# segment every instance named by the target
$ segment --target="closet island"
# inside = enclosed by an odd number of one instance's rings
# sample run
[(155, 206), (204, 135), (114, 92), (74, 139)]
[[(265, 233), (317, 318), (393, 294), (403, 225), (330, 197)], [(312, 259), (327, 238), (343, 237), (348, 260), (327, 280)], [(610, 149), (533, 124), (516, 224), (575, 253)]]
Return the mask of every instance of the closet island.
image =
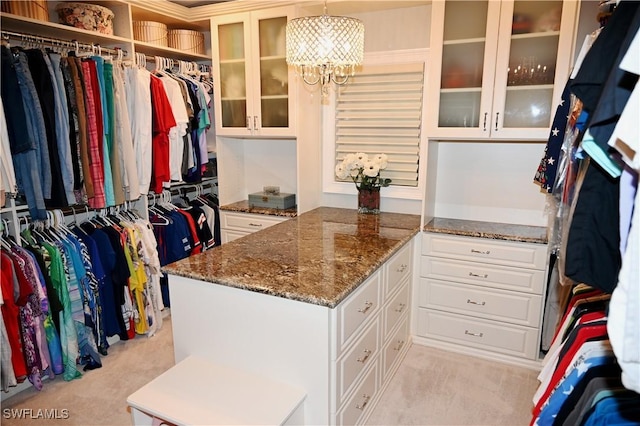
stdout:
[[(302, 388), (307, 393), (304, 408), (305, 424), (355, 424), (366, 420), (409, 347), (409, 313), (414, 241), (420, 230), (420, 216), (384, 212), (379, 215), (364, 215), (350, 209), (320, 207), (286, 221), (165, 267), (169, 280), (175, 358), (176, 364), (190, 356), (197, 356), (219, 364), (270, 377)], [(246, 401), (249, 411), (253, 402)]]

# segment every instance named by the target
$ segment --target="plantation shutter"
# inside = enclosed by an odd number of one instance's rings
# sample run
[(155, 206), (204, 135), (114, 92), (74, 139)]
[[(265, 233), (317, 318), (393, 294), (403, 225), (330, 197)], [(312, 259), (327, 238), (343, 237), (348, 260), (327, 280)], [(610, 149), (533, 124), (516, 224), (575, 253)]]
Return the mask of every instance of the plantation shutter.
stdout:
[(340, 162), (346, 154), (363, 152), (371, 156), (381, 153), (388, 154), (388, 167), (381, 171), (381, 177), (393, 179), (391, 185), (418, 186), (418, 170), (423, 102), (424, 63), (362, 67), (362, 71), (353, 76), (346, 85), (341, 87), (336, 97), (336, 164)]

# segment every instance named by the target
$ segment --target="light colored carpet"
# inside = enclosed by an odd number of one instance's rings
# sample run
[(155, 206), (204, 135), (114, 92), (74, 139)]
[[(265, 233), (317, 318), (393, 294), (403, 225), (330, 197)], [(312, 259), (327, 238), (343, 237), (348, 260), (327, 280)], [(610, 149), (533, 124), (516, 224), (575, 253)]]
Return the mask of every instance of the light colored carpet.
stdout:
[[(83, 373), (83, 377), (66, 383), (59, 375), (53, 380), (45, 380), (43, 390), (39, 392), (31, 387), (7, 399), (2, 402), (2, 426), (25, 426), (62, 425), (67, 426), (114, 425), (132, 425), (131, 417), (126, 401), (128, 396), (174, 365), (173, 342), (170, 317), (164, 319), (162, 328), (152, 337), (140, 336), (128, 341), (118, 341), (109, 348), (107, 356), (102, 357), (102, 368)], [(68, 419), (47, 420), (30, 418), (38, 415), (38, 409), (56, 410), (59, 415), (62, 409), (67, 409), (69, 414)], [(22, 419), (8, 418), (7, 409), (32, 409), (21, 413), (29, 418)]]
[(532, 397), (538, 385), (537, 372), (527, 369), (413, 344), (368, 421), (369, 425), (504, 425), (512, 426), (527, 425), (531, 419)]
[[(417, 345), (413, 345), (369, 420), (369, 425), (527, 425), (530, 419), (531, 399), (537, 386), (536, 372)], [(153, 338), (137, 337), (131, 341), (119, 342), (112, 345), (101, 369), (86, 372), (83, 378), (65, 383), (61, 377), (45, 382), (41, 393), (30, 388), (2, 401), (2, 426), (79, 425), (132, 425), (126, 397), (174, 365), (170, 317), (165, 319), (162, 329)], [(69, 410), (69, 418), (54, 420), (8, 418), (6, 409), (26, 409), (25, 415), (35, 416), (39, 409)]]

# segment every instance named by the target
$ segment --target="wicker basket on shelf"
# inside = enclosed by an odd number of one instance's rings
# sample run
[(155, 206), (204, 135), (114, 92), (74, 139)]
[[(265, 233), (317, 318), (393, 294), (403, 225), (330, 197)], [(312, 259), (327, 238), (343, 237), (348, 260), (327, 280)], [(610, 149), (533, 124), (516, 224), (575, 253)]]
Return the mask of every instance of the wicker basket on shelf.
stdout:
[(204, 54), (204, 34), (197, 31), (181, 29), (171, 29), (168, 33), (168, 46), (185, 52), (199, 54)]
[(160, 22), (148, 21), (133, 21), (133, 34), (135, 40), (141, 41), (161, 46), (168, 47), (168, 42), (167, 36), (168, 34), (167, 25)]
[(1, 1), (1, 8), (2, 12), (14, 14), (43, 21), (49, 21), (49, 15), (46, 0), (33, 0), (29, 1)]

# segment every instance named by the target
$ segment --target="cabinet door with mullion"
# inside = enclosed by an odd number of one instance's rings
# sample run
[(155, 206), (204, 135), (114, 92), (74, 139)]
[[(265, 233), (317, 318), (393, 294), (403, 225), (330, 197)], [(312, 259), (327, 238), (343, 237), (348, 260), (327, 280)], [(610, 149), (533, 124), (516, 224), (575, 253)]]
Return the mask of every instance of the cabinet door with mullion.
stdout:
[(500, 2), (492, 1), (450, 1), (438, 0), (433, 2), (432, 11), (432, 20), (431, 43), (433, 53), (430, 74), (429, 100), (434, 112), (430, 116), (430, 137), (480, 139), (489, 137), (495, 62), (500, 12)]
[(216, 62), (214, 66), (214, 82), (216, 86), (215, 101), (215, 117), (217, 134), (232, 136), (251, 136), (251, 130), (249, 97), (251, 92), (251, 73), (249, 59), (251, 48), (250, 22), (248, 14), (239, 14), (212, 18), (212, 48)]
[(281, 8), (251, 12), (254, 52), (252, 56), (255, 62), (252, 68), (254, 85), (253, 131), (256, 136), (295, 137), (295, 125), (293, 105), (294, 75), (287, 65), (285, 52), (286, 44), (285, 38), (286, 24), (292, 17), (292, 8), (285, 7)]
[(214, 54), (217, 90), (216, 105), (216, 131), (219, 136), (259, 137), (295, 137), (293, 97), (292, 73), (286, 62), (285, 51), (285, 31), (287, 22), (292, 15), (292, 8), (284, 7), (212, 18), (212, 43)]
[(554, 110), (568, 76), (572, 42), (576, 18), (577, 4), (573, 1), (553, 0), (477, 1), (435, 0), (432, 9), (433, 21), (431, 39), (434, 54), (432, 58), (430, 101), (435, 109), (430, 125), (430, 137), (446, 139), (533, 140), (547, 140)]
[(503, 139), (548, 139), (549, 130), (556, 106), (568, 77), (577, 2), (557, 0), (537, 1), (516, 0), (512, 2), (503, 2), (501, 12), (500, 33), (497, 50), (492, 123), (492, 137)]

